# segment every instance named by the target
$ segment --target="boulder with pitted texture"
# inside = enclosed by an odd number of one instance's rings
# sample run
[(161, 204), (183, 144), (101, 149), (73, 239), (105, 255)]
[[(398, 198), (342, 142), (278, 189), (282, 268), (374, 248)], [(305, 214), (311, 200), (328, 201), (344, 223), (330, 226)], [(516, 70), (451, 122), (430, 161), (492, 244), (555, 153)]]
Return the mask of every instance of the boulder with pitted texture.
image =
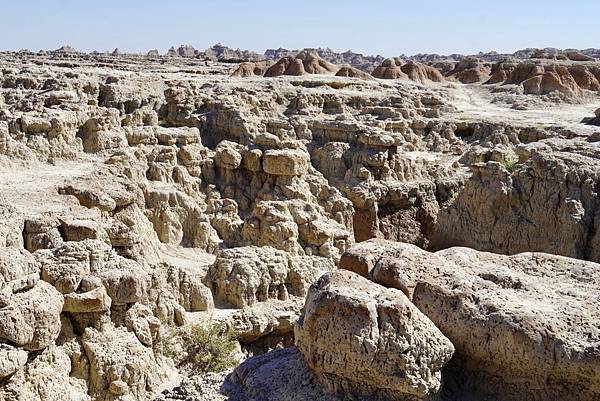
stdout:
[(402, 292), (394, 289), (387, 289), (349, 271), (338, 270), (323, 276), (310, 288), (303, 314), (297, 323), (295, 331), (296, 344), (319, 379), (332, 391), (366, 397), (373, 395), (391, 399), (431, 399), (441, 388), (441, 370), (455, 352), (453, 345), (426, 316), (421, 313)]

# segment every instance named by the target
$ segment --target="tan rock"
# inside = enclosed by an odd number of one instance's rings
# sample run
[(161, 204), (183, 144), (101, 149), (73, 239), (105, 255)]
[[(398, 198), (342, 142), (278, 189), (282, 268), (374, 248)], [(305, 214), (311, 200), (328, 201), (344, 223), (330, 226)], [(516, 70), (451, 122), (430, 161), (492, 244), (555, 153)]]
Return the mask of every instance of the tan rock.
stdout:
[(81, 241), (87, 239), (108, 239), (98, 223), (98, 222), (92, 220), (66, 219), (61, 219), (61, 227), (66, 241)]
[(148, 394), (157, 391), (162, 380), (157, 363), (151, 350), (142, 345), (133, 333), (126, 331), (122, 328), (104, 329), (103, 333), (89, 327), (85, 332), (82, 339), (85, 351), (90, 363), (90, 370), (89, 393), (94, 398), (103, 397), (110, 389), (117, 390), (122, 390), (126, 387), (119, 383), (111, 384), (117, 381), (126, 383), (129, 390), (129, 394), (136, 399), (146, 400)]
[(476, 394), (482, 398), (500, 393), (506, 399), (525, 399), (542, 395), (546, 399), (591, 399), (598, 394), (600, 388), (596, 373), (600, 368), (600, 360), (597, 356), (599, 331), (590, 329), (600, 314), (600, 310), (593, 298), (599, 281), (594, 278), (600, 266), (594, 263), (540, 253), (523, 253), (512, 257), (480, 252), (465, 248), (452, 248), (435, 253), (426, 252), (412, 245), (386, 241), (371, 240), (358, 245), (343, 256), (340, 267), (365, 272), (370, 279), (386, 286), (400, 289), (411, 298), (415, 305), (437, 325), (456, 347), (456, 366), (448, 371), (449, 382), (462, 394)]
[(32, 219), (26, 221), (24, 230), (25, 248), (32, 253), (39, 249), (45, 249), (57, 247), (63, 242), (61, 235), (58, 229), (60, 224), (58, 220), (54, 218), (46, 218)]
[(74, 313), (80, 313), (103, 312), (110, 310), (111, 300), (104, 287), (101, 286), (87, 292), (64, 294), (64, 300), (63, 311)]
[(157, 341), (159, 336), (160, 320), (156, 318), (148, 307), (139, 303), (137, 303), (127, 311), (125, 318), (125, 325), (136, 334), (139, 341), (146, 346), (151, 347)]
[(0, 345), (0, 379), (4, 379), (12, 375), (26, 364), (28, 356), (27, 352), (21, 349), (15, 348), (11, 346), (7, 345)]
[(34, 328), (29, 321), (26, 320), (21, 311), (16, 305), (11, 304), (0, 309), (0, 338), (20, 346), (23, 346), (29, 343), (33, 338), (34, 332)]
[(252, 148), (244, 148), (242, 151), (242, 156), (244, 168), (253, 172), (257, 172), (262, 170), (262, 152), (260, 149)]
[(279, 176), (290, 176), (301, 175), (307, 172), (309, 164), (309, 157), (306, 152), (299, 150), (284, 149), (286, 150), (268, 150), (263, 153), (263, 169), (266, 173)]
[[(441, 210), (431, 237), (431, 248), (435, 250), (455, 246), (466, 246), (485, 251), (512, 254), (534, 250), (596, 261), (600, 261), (600, 254), (594, 245), (600, 238), (597, 234), (599, 222), (587, 216), (595, 215), (597, 194), (589, 184), (597, 180), (600, 164), (596, 158), (585, 156), (589, 145), (585, 145), (582, 156), (559, 149), (567, 144), (556, 143), (554, 151), (546, 146), (522, 145), (517, 152), (523, 155), (522, 163), (513, 158), (511, 164), (491, 161), (471, 166), (472, 175), (466, 182), (463, 190), (458, 193), (454, 202)], [(508, 171), (504, 164), (512, 168)]]
[(5, 285), (13, 281), (34, 273), (39, 273), (40, 269), (34, 257), (26, 251), (17, 247), (5, 247), (0, 249), (0, 283)]
[(91, 401), (84, 382), (80, 379), (70, 376), (71, 370), (71, 361), (68, 354), (62, 349), (56, 345), (52, 345), (42, 351), (34, 354), (31, 361), (5, 381), (0, 388), (0, 399), (12, 400), (53, 401)]
[(126, 382), (119, 380), (115, 380), (110, 383), (108, 390), (111, 394), (113, 394), (117, 396), (121, 396), (128, 393), (129, 389), (128, 385)]
[(219, 253), (215, 262), (209, 269), (206, 279), (206, 283), (212, 291), (216, 299), (240, 308), (270, 299), (286, 300), (289, 295), (304, 296), (309, 285), (324, 271), (330, 269), (331, 265), (324, 259), (322, 264), (316, 263), (305, 263), (301, 260), (296, 261), (284, 252), (270, 247), (241, 247), (223, 250)]
[(242, 160), (242, 156), (240, 153), (240, 146), (235, 143), (227, 141), (223, 141), (218, 145), (216, 149), (215, 160), (216, 165), (229, 170), (233, 170), (237, 168), (241, 165)]
[(295, 331), (296, 344), (319, 379), (331, 390), (368, 397), (372, 395), (384, 396), (391, 399), (432, 397), (441, 387), (441, 370), (453, 355), (454, 346), (435, 326), (432, 322), (415, 307), (402, 292), (377, 285), (351, 272), (340, 270), (323, 276), (310, 289), (302, 316), (298, 321)]
[(63, 305), (62, 295), (46, 282), (40, 281), (31, 289), (15, 293), (11, 298), (8, 306), (0, 309), (0, 337), (21, 346), (30, 351), (36, 351), (41, 350), (54, 343), (59, 334), (61, 326), (60, 315)]

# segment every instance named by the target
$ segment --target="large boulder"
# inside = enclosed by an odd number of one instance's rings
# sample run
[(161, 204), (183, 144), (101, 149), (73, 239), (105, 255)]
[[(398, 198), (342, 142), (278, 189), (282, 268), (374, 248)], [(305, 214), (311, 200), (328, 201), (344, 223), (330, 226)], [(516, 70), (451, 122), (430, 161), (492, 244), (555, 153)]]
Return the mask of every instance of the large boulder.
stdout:
[(413, 245), (379, 240), (371, 240), (353, 247), (341, 258), (340, 267), (354, 271), (388, 287), (400, 289), (411, 298), (415, 305), (434, 322), (456, 347), (454, 366), (446, 372), (453, 390), (501, 400), (590, 400), (600, 397), (600, 307), (596, 299), (600, 288), (600, 264), (541, 253), (526, 253), (508, 256), (480, 252), (465, 248), (453, 248), (431, 254)]
[(420, 312), (401, 291), (393, 289), (387, 289), (349, 271), (339, 270), (323, 276), (310, 289), (306, 301), (304, 311), (295, 328), (296, 344), (305, 357), (309, 365), (327, 388), (333, 391), (367, 397), (373, 395), (391, 399), (427, 399), (441, 389), (441, 370), (453, 355), (454, 346), (425, 315)]

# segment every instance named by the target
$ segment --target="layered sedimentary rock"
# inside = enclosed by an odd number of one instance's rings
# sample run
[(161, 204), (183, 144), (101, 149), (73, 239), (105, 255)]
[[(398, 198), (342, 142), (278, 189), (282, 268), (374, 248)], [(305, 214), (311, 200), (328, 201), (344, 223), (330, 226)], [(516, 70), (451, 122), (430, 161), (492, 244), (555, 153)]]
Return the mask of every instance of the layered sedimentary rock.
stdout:
[[(315, 49), (307, 49), (316, 53), (323, 59), (331, 63), (339, 65), (348, 64), (355, 68), (365, 71), (371, 71), (380, 63), (385, 59), (381, 56), (369, 56), (353, 52), (350, 50), (342, 53), (338, 53), (328, 48), (317, 48)], [(277, 49), (267, 49), (264, 53), (264, 57), (271, 60), (278, 60), (284, 57), (290, 56), (294, 56), (303, 51), (301, 50), (291, 50), (281, 48)]]
[(347, 77), (365, 79), (371, 79), (371, 76), (367, 73), (363, 71), (349, 65), (342, 65), (339, 69), (336, 74), (336, 76), (343, 77)]
[(281, 59), (272, 66), (267, 69), (264, 74), (265, 77), (273, 77), (283, 75), (287, 75), (298, 76), (308, 74), (326, 74), (333, 75), (337, 72), (338, 68), (333, 64), (320, 58), (315, 52), (308, 51), (304, 51), (294, 56), (288, 56)]
[(328, 259), (316, 257), (292, 257), (283, 251), (268, 247), (243, 247), (220, 251), (215, 262), (208, 270), (206, 281), (217, 299), (241, 308), (270, 298), (274, 299), (287, 300), (290, 295), (304, 297), (310, 284), (327, 271), (332, 270), (334, 266)]
[(405, 60), (398, 58), (391, 58), (386, 60), (372, 72), (372, 76), (376, 78), (387, 79), (410, 79), (410, 80), (422, 83), (431, 82), (440, 82), (444, 81), (444, 78), (438, 70), (431, 66), (410, 61), (406, 62)]
[(600, 91), (600, 68), (597, 63), (577, 64), (543, 62), (539, 61), (523, 62), (512, 62), (508, 61), (498, 63), (492, 67), (491, 76), (487, 83), (492, 84), (512, 84), (521, 85), (527, 94), (545, 95), (556, 91), (568, 96), (576, 97), (582, 95), (582, 90)]
[(264, 61), (250, 62), (245, 62), (240, 64), (237, 69), (233, 72), (232, 76), (237, 77), (263, 76), (268, 69), (273, 65), (273, 61), (269, 60)]
[(372, 73), (373, 77), (384, 79), (402, 79), (407, 77), (401, 68), (404, 64), (404, 60), (397, 58), (390, 58), (383, 61)]
[(491, 71), (491, 67), (487, 64), (477, 59), (466, 58), (455, 64), (453, 68), (445, 73), (444, 75), (455, 79), (462, 83), (467, 84), (480, 83), (489, 79)]
[(593, 144), (581, 143), (575, 147), (565, 140), (549, 140), (541, 143), (519, 146), (511, 164), (493, 161), (473, 163), (471, 167), (473, 174), (451, 204), (441, 211), (431, 243), (432, 248), (439, 249), (454, 245), (471, 247), (482, 250), (510, 254), (528, 251), (540, 251), (600, 262), (598, 251), (598, 220), (599, 206), (596, 188), (599, 170), (597, 153)]

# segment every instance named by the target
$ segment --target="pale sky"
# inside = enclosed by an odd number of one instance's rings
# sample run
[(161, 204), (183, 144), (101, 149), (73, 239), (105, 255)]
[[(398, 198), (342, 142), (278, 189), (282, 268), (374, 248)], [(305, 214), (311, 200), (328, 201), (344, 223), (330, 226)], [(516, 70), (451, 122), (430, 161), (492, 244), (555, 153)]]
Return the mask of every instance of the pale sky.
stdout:
[(474, 1), (462, 0), (443, 1), (439, 0), (410, 1), (298, 0), (224, 0), (208, 1), (196, 0), (0, 0), (0, 50), (19, 50), (25, 48), (33, 51), (55, 49), (66, 43), (81, 51), (111, 51), (117, 47), (122, 51), (143, 53), (155, 48), (162, 53), (172, 45), (189, 44), (200, 50), (218, 42), (228, 46), (262, 52), (268, 48), (329, 47), (337, 51), (351, 50), (362, 53), (389, 56), (420, 53), (475, 53), (481, 51), (511, 52), (528, 47), (584, 48), (600, 46), (600, 0), (545, 1), (533, 0)]

